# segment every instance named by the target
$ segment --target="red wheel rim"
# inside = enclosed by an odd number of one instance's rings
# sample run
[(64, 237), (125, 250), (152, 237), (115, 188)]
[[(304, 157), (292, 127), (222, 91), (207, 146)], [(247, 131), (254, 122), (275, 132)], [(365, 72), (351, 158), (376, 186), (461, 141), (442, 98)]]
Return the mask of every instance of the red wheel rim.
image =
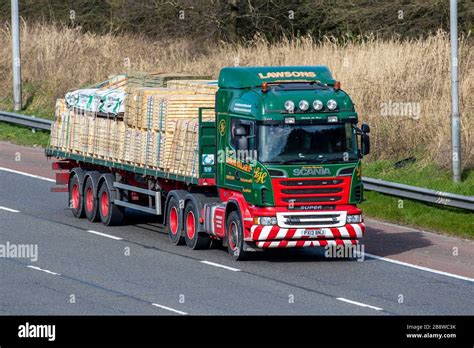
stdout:
[(86, 207), (88, 212), (92, 212), (93, 211), (94, 199), (92, 189), (90, 186), (87, 190), (86, 197)]
[(235, 250), (236, 248), (236, 244), (238, 237), (238, 230), (237, 226), (235, 222), (231, 222), (230, 226), (229, 227), (229, 244), (232, 250)]
[(176, 207), (172, 207), (170, 211), (169, 221), (171, 233), (174, 235), (178, 232), (178, 215)]
[(72, 204), (74, 209), (78, 209), (79, 205), (79, 191), (78, 184), (73, 184), (71, 191), (72, 200)]
[(195, 235), (195, 219), (194, 215), (192, 211), (189, 211), (186, 218), (186, 229), (189, 239), (193, 239)]
[(102, 214), (104, 217), (108, 216), (109, 206), (109, 200), (108, 193), (104, 191), (101, 196), (101, 208)]

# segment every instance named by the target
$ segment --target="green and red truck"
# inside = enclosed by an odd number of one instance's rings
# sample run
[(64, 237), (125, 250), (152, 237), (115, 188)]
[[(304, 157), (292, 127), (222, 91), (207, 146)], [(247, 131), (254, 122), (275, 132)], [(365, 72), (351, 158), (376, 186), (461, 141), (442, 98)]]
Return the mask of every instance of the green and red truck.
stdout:
[(242, 260), (251, 252), (273, 248), (318, 247), (338, 245), (356, 245), (365, 232), (362, 212), (357, 206), (363, 199), (363, 186), (361, 178), (361, 158), (370, 152), (369, 127), (366, 123), (358, 127), (358, 117), (351, 99), (325, 66), (279, 66), (275, 67), (226, 67), (220, 71), (215, 99), (215, 121), (199, 119), (199, 143), (198, 147), (199, 173), (198, 177), (190, 177), (113, 162), (48, 148), (45, 155), (59, 159), (53, 165), (53, 169), (60, 170), (57, 176), (58, 191), (67, 189), (71, 209), (76, 217), (84, 216), (85, 206), (95, 207), (95, 212), (106, 226), (119, 224), (124, 220), (125, 209), (135, 209), (162, 216), (162, 220), (172, 244), (184, 244), (193, 249), (209, 248), (213, 240), (222, 242), (234, 259)]

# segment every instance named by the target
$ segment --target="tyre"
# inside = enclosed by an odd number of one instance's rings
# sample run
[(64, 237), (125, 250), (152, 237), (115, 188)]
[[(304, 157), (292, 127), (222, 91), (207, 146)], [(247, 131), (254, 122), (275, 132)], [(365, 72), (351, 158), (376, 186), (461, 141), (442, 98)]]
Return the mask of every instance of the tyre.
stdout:
[(175, 197), (171, 197), (168, 203), (166, 215), (166, 230), (168, 234), (170, 242), (174, 245), (184, 245), (184, 240), (181, 235), (182, 229), (182, 223), (180, 218), (179, 209), (180, 211), (178, 199)]
[(84, 187), (84, 195), (83, 193), (84, 201), (84, 206), (85, 214), (88, 220), (92, 222), (97, 222), (100, 218), (98, 210), (98, 202), (97, 197), (94, 196), (94, 188), (92, 180), (89, 176)]
[(113, 195), (104, 181), (101, 186), (97, 197), (98, 203), (98, 207), (100, 218), (103, 224), (108, 226), (119, 225), (123, 223), (124, 217), (124, 209), (118, 206), (113, 203)]
[(78, 218), (83, 218), (85, 215), (84, 209), (83, 198), (81, 194), (81, 189), (78, 177), (75, 174), (71, 179), (68, 186), (69, 198), (69, 206), (74, 216)]
[(184, 215), (184, 229), (185, 239), (186, 245), (190, 248), (194, 250), (200, 250), (209, 248), (211, 244), (211, 240), (209, 235), (203, 232), (199, 233), (198, 231), (199, 223), (199, 213), (197, 208), (193, 201), (191, 200), (187, 202)]
[(244, 241), (242, 221), (240, 215), (238, 211), (234, 211), (229, 214), (226, 223), (226, 235), (228, 248), (228, 252), (234, 260), (239, 261), (244, 260), (248, 258), (248, 253), (244, 251)]

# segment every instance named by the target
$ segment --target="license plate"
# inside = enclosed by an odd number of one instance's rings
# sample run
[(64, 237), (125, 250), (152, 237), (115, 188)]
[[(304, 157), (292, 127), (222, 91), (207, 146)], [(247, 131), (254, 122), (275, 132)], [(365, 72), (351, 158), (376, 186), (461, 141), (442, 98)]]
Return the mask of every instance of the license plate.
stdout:
[(309, 236), (311, 237), (323, 235), (325, 234), (325, 231), (322, 229), (306, 229), (302, 231), (302, 236)]

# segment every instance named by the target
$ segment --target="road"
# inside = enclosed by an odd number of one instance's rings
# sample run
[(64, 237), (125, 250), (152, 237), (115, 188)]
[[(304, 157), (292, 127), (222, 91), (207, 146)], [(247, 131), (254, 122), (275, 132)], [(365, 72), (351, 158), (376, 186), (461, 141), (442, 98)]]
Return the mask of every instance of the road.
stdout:
[[(75, 218), (66, 206), (67, 194), (50, 192), (53, 174), (41, 151), (0, 143), (0, 243), (38, 245), (37, 261), (26, 258), (0, 257), (0, 315), (98, 314), (125, 315), (232, 315), (255, 314), (316, 315), (453, 315), (474, 314), (474, 242), (373, 221), (369, 221), (364, 244), (368, 256), (363, 261), (326, 259), (319, 249), (307, 249), (261, 254), (252, 261), (234, 262), (219, 248), (194, 252), (185, 246), (172, 246), (162, 228), (154, 217), (141, 214), (129, 214), (126, 226), (112, 227)], [(14, 161), (14, 155), (22, 153), (23, 160)]]

